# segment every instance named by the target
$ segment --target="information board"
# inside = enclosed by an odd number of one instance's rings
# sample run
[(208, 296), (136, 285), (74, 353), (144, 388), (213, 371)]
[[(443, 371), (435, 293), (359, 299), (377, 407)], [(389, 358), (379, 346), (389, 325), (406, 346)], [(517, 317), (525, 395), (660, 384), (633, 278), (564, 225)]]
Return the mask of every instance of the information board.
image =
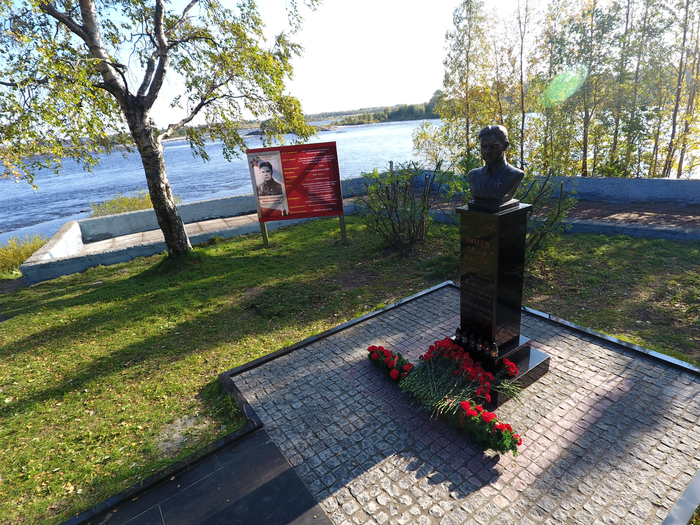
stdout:
[(252, 149), (246, 151), (260, 222), (315, 217), (343, 215), (342, 192), (338, 164), (336, 142)]

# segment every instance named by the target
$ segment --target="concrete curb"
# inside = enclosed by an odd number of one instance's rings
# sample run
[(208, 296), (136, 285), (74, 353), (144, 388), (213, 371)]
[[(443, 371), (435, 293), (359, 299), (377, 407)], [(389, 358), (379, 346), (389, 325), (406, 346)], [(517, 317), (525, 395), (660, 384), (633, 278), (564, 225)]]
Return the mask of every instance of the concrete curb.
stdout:
[(569, 228), (565, 233), (578, 234), (587, 234), (622, 235), (633, 237), (640, 237), (652, 239), (683, 240), (700, 240), (700, 230), (678, 227), (632, 224), (609, 221), (584, 220), (576, 219), (566, 219), (562, 222)]

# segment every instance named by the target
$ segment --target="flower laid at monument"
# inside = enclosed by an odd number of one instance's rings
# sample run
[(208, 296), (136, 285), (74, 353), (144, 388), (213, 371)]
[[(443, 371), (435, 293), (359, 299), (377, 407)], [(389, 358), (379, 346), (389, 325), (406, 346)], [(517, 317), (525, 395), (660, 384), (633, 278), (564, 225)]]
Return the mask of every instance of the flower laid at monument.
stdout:
[(414, 367), (414, 365), (410, 363), (399, 353), (395, 354), (381, 346), (377, 346), (371, 345), (368, 349), (370, 361), (375, 365), (393, 380), (399, 381), (407, 377)]
[(517, 376), (517, 367), (511, 363), (495, 375), (483, 370), (480, 363), (474, 361), (465, 349), (446, 338), (430, 346), (428, 352), (420, 356), (421, 363), (415, 368), (399, 354), (395, 354), (380, 346), (369, 346), (369, 360), (399, 383), (400, 388), (415, 399), (435, 416), (444, 418), (465, 431), (484, 449), (491, 449), (499, 453), (511, 451), (517, 456), (517, 446), (523, 442), (509, 425), (499, 421), (497, 415), (484, 409), (478, 402), (489, 402), (491, 390), (496, 391), (509, 397), (516, 397), (521, 389), (506, 379), (514, 371)]

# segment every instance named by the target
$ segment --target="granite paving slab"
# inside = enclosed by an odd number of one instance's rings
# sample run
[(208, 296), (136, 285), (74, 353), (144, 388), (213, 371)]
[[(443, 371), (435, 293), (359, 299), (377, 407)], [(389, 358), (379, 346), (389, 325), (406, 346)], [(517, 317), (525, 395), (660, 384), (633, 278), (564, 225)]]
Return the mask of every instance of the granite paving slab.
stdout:
[(289, 463), (263, 428), (253, 433), (243, 440), (221, 449), (197, 465), (162, 482), (137, 497), (128, 499), (105, 514), (97, 514), (84, 520), (70, 520), (86, 525), (231, 525), (330, 525), (330, 521)]
[(700, 468), (700, 376), (525, 312), (521, 332), (532, 339), (534, 347), (552, 356), (550, 372), (523, 392), (522, 403), (509, 401), (498, 409), (499, 416), (524, 436), (519, 456), (484, 453), (456, 429), (424, 412), (367, 361), (366, 347), (375, 343), (403, 353), (414, 363), (433, 341), (452, 334), (459, 320), (459, 289), (446, 285), (231, 378), (263, 422), (268, 433), (336, 525), (389, 524), (661, 524)]

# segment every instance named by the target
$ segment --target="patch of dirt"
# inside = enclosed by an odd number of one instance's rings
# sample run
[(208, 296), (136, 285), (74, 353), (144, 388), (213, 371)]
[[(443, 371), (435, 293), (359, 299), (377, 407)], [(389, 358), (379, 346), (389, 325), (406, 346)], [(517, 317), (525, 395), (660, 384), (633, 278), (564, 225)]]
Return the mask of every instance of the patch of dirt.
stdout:
[(175, 456), (184, 446), (189, 437), (210, 426), (212, 422), (209, 418), (185, 415), (167, 426), (163, 431), (157, 446), (159, 451), (166, 456)]
[(10, 294), (14, 293), (18, 291), (25, 286), (25, 277), (21, 277), (13, 280), (0, 280), (0, 294)]
[(339, 285), (344, 290), (352, 290), (377, 280), (378, 275), (376, 272), (359, 269), (354, 269), (344, 273), (336, 279), (328, 279), (328, 282)]
[(258, 286), (247, 290), (244, 294), (243, 299), (246, 300), (251, 300), (255, 299), (261, 295), (265, 290), (265, 286)]

